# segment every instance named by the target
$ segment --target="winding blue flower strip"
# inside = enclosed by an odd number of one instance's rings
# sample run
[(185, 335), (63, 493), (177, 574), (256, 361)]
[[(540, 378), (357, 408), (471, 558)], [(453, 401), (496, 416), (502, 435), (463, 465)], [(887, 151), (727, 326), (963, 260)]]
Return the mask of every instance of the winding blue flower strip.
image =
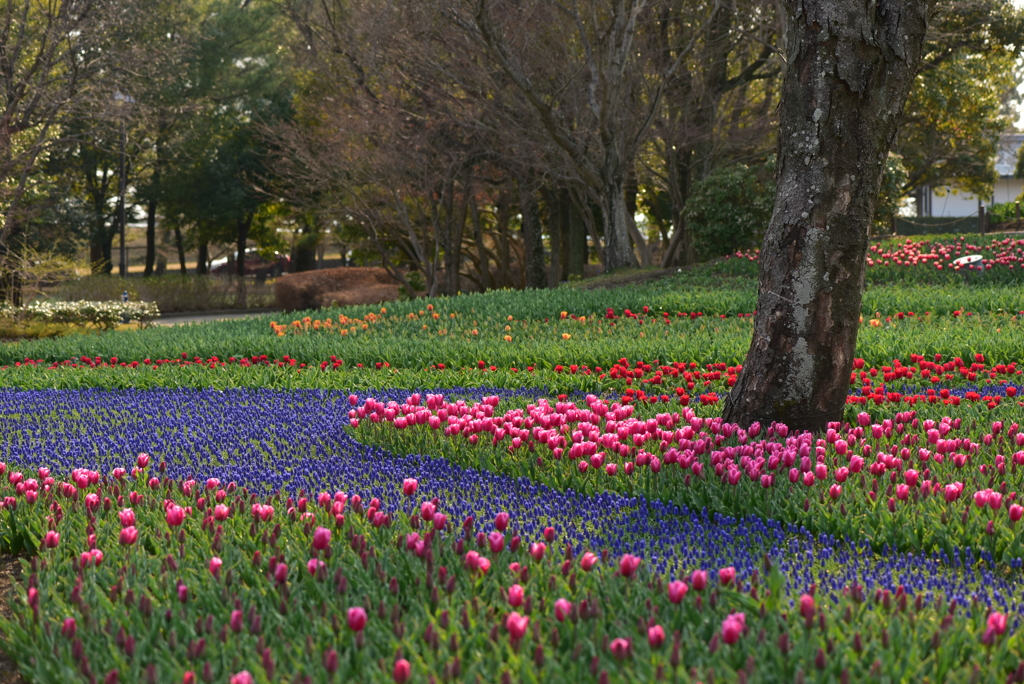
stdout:
[[(402, 479), (415, 476), (421, 484), (416, 501), (437, 496), (441, 507), (456, 523), (472, 514), (479, 530), (490, 531), (495, 514), (506, 510), (525, 541), (538, 539), (547, 524), (557, 528), (560, 543), (571, 543), (576, 551), (608, 549), (614, 559), (624, 552), (639, 555), (655, 570), (672, 575), (733, 565), (742, 579), (749, 579), (767, 553), (786, 575), (790, 592), (803, 592), (814, 582), (823, 596), (833, 597), (855, 581), (869, 589), (894, 589), (902, 583), (909, 592), (956, 599), (963, 606), (975, 599), (985, 606), (1022, 614), (1020, 571), (997, 570), (989, 558), (964, 549), (951, 558), (874, 551), (856, 541), (813, 535), (801, 527), (753, 517), (733, 518), (639, 497), (608, 493), (591, 495), (555, 490), (527, 479), (459, 467), (440, 457), (398, 455), (360, 443), (347, 433), (348, 393), (324, 390), (279, 391), (262, 389), (60, 390), (22, 391), (0, 389), (0, 459), (23, 470), (43, 465), (60, 475), (82, 466), (108, 473), (115, 466), (128, 467), (141, 451), (167, 463), (167, 476), (178, 479), (214, 477), (261, 491), (310, 492), (341, 490), (367, 498), (378, 497), (387, 511), (413, 504), (401, 494)], [(538, 396), (535, 389), (517, 391), (475, 388), (443, 391), (446, 395), (476, 398), (498, 393), (502, 398)], [(405, 401), (408, 389), (371, 393), (378, 400)]]

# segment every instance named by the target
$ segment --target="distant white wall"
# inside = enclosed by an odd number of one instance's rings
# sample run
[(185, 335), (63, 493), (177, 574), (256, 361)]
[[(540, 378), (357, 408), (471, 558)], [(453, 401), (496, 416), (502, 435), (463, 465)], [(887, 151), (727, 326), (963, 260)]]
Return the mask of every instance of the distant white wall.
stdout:
[[(954, 192), (950, 186), (931, 190), (929, 200), (930, 205), (922, 208), (921, 215), (937, 217), (965, 217), (977, 214), (978, 198), (973, 194), (961, 191)], [(1001, 177), (996, 181), (992, 198), (985, 198), (984, 204), (986, 208), (994, 203), (1006, 203), (1015, 201), (1024, 189), (1024, 179), (1008, 177)]]

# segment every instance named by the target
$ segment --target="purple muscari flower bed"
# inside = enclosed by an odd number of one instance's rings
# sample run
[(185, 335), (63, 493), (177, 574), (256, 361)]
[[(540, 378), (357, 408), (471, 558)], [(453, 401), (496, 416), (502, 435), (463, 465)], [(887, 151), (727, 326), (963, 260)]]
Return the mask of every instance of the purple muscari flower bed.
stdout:
[[(815, 582), (824, 596), (832, 596), (856, 581), (870, 590), (904, 586), (908, 592), (947, 596), (968, 605), (975, 596), (983, 605), (1019, 613), (1017, 571), (1007, 575), (983, 555), (964, 549), (951, 558), (872, 551), (858, 541), (815, 536), (798, 527), (752, 517), (737, 519), (634, 496), (607, 493), (594, 496), (552, 489), (529, 480), (457, 467), (439, 456), (401, 456), (361, 444), (347, 433), (348, 393), (322, 390), (53, 390), (27, 391), (0, 389), (0, 459), (23, 469), (45, 465), (60, 475), (80, 466), (109, 473), (115, 466), (130, 467), (136, 454), (144, 452), (167, 464), (166, 475), (176, 480), (214, 478), (265, 491), (342, 491), (381, 499), (385, 511), (412, 505), (402, 494), (403, 478), (418, 478), (417, 500), (437, 496), (446, 512), (456, 521), (474, 515), (477, 530), (490, 531), (497, 512), (510, 512), (513, 526), (527, 542), (539, 539), (544, 526), (552, 525), (577, 549), (608, 549), (614, 559), (627, 552), (643, 557), (656, 571), (677, 574), (734, 565), (741, 580), (748, 580), (766, 552), (787, 576), (790, 591), (799, 593)], [(444, 391), (448, 394), (477, 399), (496, 390), (475, 388)], [(408, 389), (372, 392), (376, 399), (404, 401)], [(503, 399), (538, 396), (537, 390), (502, 391)]]

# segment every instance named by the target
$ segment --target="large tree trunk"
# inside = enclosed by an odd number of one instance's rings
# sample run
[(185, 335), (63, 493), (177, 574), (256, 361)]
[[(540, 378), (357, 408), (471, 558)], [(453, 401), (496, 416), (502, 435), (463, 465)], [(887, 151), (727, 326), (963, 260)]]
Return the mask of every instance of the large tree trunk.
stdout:
[(613, 175), (606, 182), (605, 190), (601, 198), (601, 209), (604, 232), (606, 257), (605, 266), (608, 272), (623, 268), (634, 268), (639, 265), (630, 244), (626, 204), (624, 194), (624, 180), (620, 177)]
[(544, 261), (544, 249), (541, 232), (539, 209), (534, 190), (526, 183), (520, 183), (520, 199), (521, 223), (524, 251), (524, 287), (529, 288), (542, 289), (546, 287), (546, 271)]
[(744, 425), (780, 421), (796, 429), (823, 430), (829, 422), (842, 420), (858, 330), (868, 236), (883, 167), (920, 60), (927, 22), (928, 0), (890, 0), (883, 2), (840, 0), (789, 0), (789, 54), (781, 101), (776, 199), (761, 254), (758, 303), (753, 340), (744, 366), (726, 402), (723, 418)]

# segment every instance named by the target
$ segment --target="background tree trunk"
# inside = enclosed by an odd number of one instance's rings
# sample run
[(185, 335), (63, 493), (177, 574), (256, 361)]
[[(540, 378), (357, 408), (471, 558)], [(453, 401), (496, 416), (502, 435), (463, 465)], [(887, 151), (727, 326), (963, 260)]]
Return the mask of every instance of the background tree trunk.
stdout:
[(542, 242), (539, 209), (534, 190), (526, 183), (520, 183), (520, 206), (524, 253), (524, 286), (528, 288), (543, 289), (547, 284), (546, 271), (544, 261), (544, 247)]
[(156, 212), (157, 204), (156, 200), (152, 199), (148, 201), (147, 210), (146, 250), (145, 259), (145, 266), (143, 275), (147, 277), (153, 275), (156, 259)]
[(885, 160), (896, 135), (898, 122), (919, 65), (927, 26), (929, 0), (892, 0), (882, 3), (841, 0), (789, 0), (788, 64), (781, 101), (776, 199), (761, 254), (757, 315), (752, 343), (741, 373), (726, 402), (723, 418), (744, 425), (780, 421), (795, 429), (823, 430), (828, 422), (841, 420), (846, 400), (859, 322), (868, 235)]

